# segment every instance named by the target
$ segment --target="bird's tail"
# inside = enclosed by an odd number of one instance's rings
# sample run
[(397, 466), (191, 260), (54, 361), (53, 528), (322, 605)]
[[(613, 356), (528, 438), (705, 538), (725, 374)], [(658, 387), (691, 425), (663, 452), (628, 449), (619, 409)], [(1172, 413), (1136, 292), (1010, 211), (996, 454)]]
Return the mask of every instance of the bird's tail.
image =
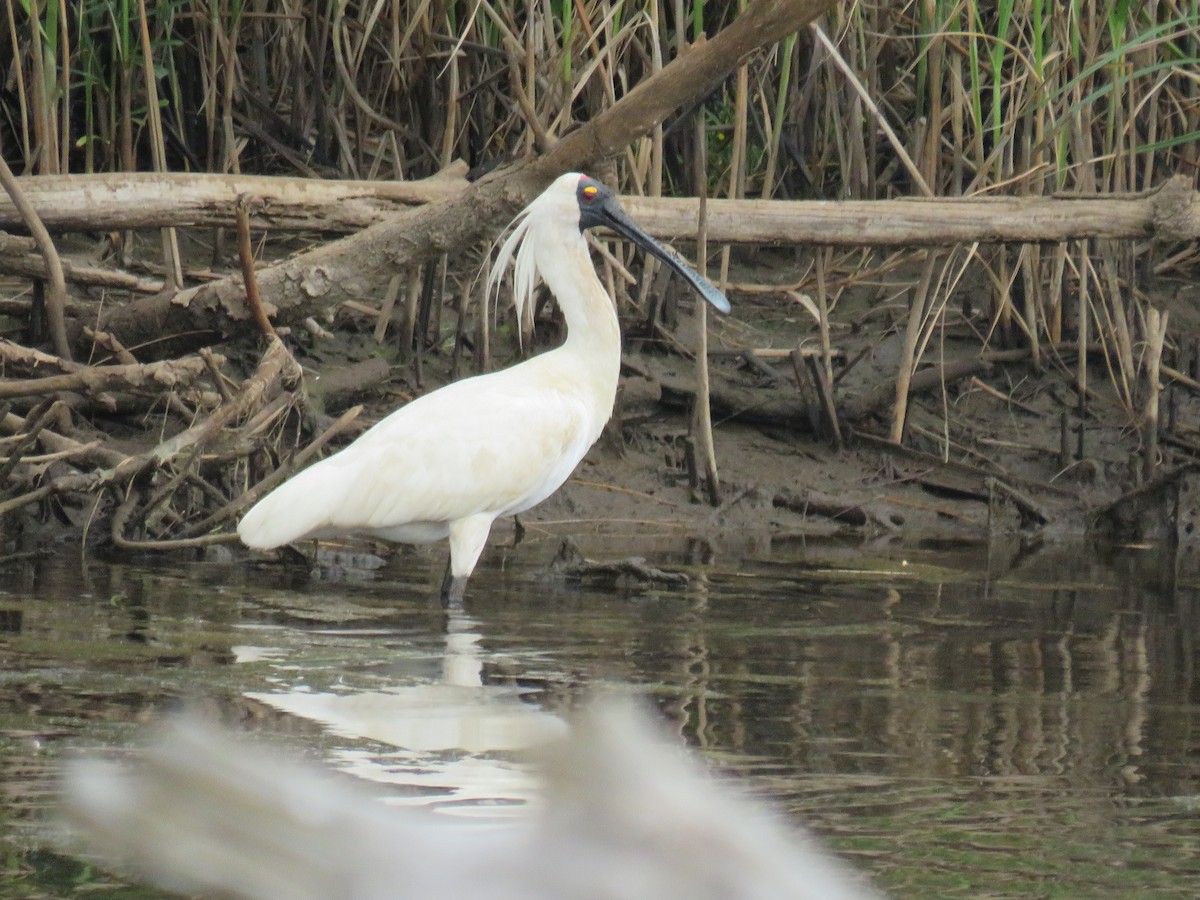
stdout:
[(237, 532), (243, 543), (255, 549), (272, 549), (310, 536), (328, 524), (331, 510), (336, 508), (337, 499), (345, 493), (341, 469), (328, 465), (328, 458), (299, 473), (257, 502), (238, 523)]

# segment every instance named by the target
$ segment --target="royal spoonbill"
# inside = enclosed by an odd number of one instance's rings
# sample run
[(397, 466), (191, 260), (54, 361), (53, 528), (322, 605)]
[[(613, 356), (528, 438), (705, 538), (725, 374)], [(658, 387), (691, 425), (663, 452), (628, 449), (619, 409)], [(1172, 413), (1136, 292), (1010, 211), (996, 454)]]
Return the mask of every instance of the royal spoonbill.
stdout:
[(584, 175), (572, 172), (559, 177), (515, 219), (511, 233), (501, 246), (488, 288), (495, 289), (515, 254), (514, 297), (519, 317), (531, 309), (539, 276), (553, 293), (568, 326), (563, 345), (504, 370), (460, 380), (415, 400), (380, 421), (343, 450), (303, 470), (255, 504), (237, 525), (240, 539), (251, 548), (269, 549), (304, 539), (359, 533), (396, 542), (423, 543), (449, 537), (450, 557), (441, 591), (444, 604), (459, 603), (495, 519), (531, 509), (562, 485), (598, 437), (612, 412), (620, 367), (620, 331), (615, 306), (595, 272), (583, 231), (601, 225), (621, 234), (677, 271), (716, 309), (728, 313), (729, 303), (720, 291), (632, 221), (609, 188)]

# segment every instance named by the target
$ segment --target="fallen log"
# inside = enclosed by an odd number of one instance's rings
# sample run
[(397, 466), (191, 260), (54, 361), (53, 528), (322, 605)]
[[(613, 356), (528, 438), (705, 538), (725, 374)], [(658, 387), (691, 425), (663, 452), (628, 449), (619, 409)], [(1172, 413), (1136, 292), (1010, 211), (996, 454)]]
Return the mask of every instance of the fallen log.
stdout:
[[(1176, 176), (1152, 191), (1128, 194), (1100, 196), (921, 198), (869, 201), (815, 201), (707, 200), (707, 234), (710, 241), (759, 244), (808, 244), (852, 246), (943, 245), (958, 243), (1059, 242), (1088, 238), (1123, 240), (1152, 238), (1165, 241), (1185, 241), (1200, 238), (1200, 197), (1188, 176)], [(633, 197), (622, 200), (629, 212), (646, 230), (660, 238), (692, 239), (696, 236), (697, 199)]]
[[(128, 459), (127, 454), (90, 442), (81, 442), (45, 427), (37, 429), (36, 440), (49, 452), (67, 456), (78, 456), (83, 458), (73, 460), (78, 465), (87, 464), (104, 467), (116, 467)], [(0, 434), (17, 435), (25, 435), (34, 430), (35, 423), (30, 420), (34, 417), (22, 417), (12, 413), (7, 413), (0, 417)]]
[[(77, 231), (196, 226), (207, 227), (234, 227), (237, 199), (247, 197), (251, 227), (290, 231), (353, 232), (383, 221), (414, 206), (443, 201), (460, 193), (467, 187), (465, 163), (459, 162), (429, 178), (412, 181), (341, 181), (235, 174), (137, 172), (18, 177), (17, 183), (48, 229), (56, 231)], [(12, 201), (0, 198), (0, 229), (23, 225)]]
[[(691, 48), (596, 117), (560, 140), (543, 156), (494, 172), (448, 199), (439, 200), (258, 272), (258, 284), (265, 300), (276, 307), (276, 321), (290, 324), (321, 313), (332, 305), (377, 294), (395, 272), (446, 253), (455, 255), (491, 236), (560, 173), (587, 167), (617, 154), (680, 107), (721, 83), (748, 55), (791, 34), (832, 5), (831, 0), (759, 0), (712, 39)], [(166, 297), (145, 298), (109, 311), (99, 327), (117, 334), (127, 347), (170, 334), (228, 334), (249, 319), (240, 278), (229, 278)]]
[(301, 377), (300, 368), (282, 342), (276, 339), (269, 343), (256, 372), (242, 384), (237, 394), (225, 402), (204, 421), (161, 443), (146, 456), (161, 464), (173, 458), (189, 447), (211, 441), (232, 421), (246, 417), (250, 412), (258, 409), (278, 391), (284, 382), (297, 381)]
[[(708, 199), (706, 233), (710, 242), (750, 244), (811, 244), (852, 246), (933, 245), (981, 242), (1058, 242), (1082, 239), (1132, 240), (1153, 237), (1170, 242), (1200, 238), (1200, 197), (1187, 176), (1177, 176), (1151, 191), (1106, 195), (992, 196), (844, 201), (800, 200)], [(469, 187), (465, 179), (439, 175), (421, 182), (316, 181), (285, 177), (190, 174), (119, 173), (110, 175), (27, 176), (17, 180), (58, 230), (116, 229), (197, 225), (235, 227), (235, 203), (244, 196), (253, 229), (350, 233), (388, 220), (418, 205), (451, 200)], [(646, 231), (661, 239), (695, 240), (698, 217), (698, 199), (624, 196), (621, 203)], [(0, 253), (0, 273), (42, 276), (43, 270), (29, 239), (8, 238), (13, 249), (35, 258), (18, 269)], [(0, 227), (10, 226), (12, 213), (0, 203)]]
[[(1156, 191), (1109, 197), (1008, 197), (839, 202), (803, 201), (712, 200), (708, 203), (709, 240), (761, 244), (932, 245), (962, 242), (1058, 242), (1086, 238), (1182, 241), (1200, 238), (1200, 197), (1185, 177), (1176, 177)], [(258, 281), (280, 324), (292, 325), (322, 314), (333, 305), (379, 294), (394, 271), (441, 252), (453, 253), (482, 236), (483, 223), (501, 223), (546, 181), (537, 172), (579, 166), (552, 165), (553, 153), (536, 163), (520, 166), (493, 182), (461, 190), (445, 199), (260, 271)], [(161, 294), (110, 310), (104, 325), (132, 344), (169, 331), (226, 332), (248, 316), (241, 279), (226, 278), (169, 296)], [(664, 239), (688, 240), (696, 237), (695, 199), (625, 198), (630, 212), (650, 233)], [(122, 277), (112, 284), (144, 291), (155, 285)], [(42, 275), (37, 259), (30, 254), (19, 274)]]
[(41, 370), (52, 369), (58, 372), (72, 372), (87, 367), (82, 364), (33, 348), (26, 347), (6, 339), (0, 339), (0, 361), (7, 376), (11, 377), (15, 374), (24, 377), (30, 377)]
[[(64, 278), (68, 283), (133, 291), (139, 293), (154, 293), (162, 290), (164, 283), (162, 279), (142, 277), (122, 271), (94, 266), (79, 265), (68, 258), (62, 258), (61, 262)], [(0, 232), (0, 274), (33, 279), (46, 279), (48, 275), (44, 257), (38, 252), (32, 239)], [(67, 312), (77, 311), (75, 305), (68, 299), (64, 308)], [(78, 197), (74, 202), (81, 202)]]
[[(116, 388), (152, 387), (156, 389), (170, 388), (191, 382), (208, 371), (203, 359), (195, 357), (139, 364), (103, 366), (81, 366), (65, 373), (38, 378), (0, 378), (0, 400), (18, 397), (39, 396), (64, 391), (79, 391), (88, 393)], [(5, 345), (11, 343), (0, 339), (0, 359)]]

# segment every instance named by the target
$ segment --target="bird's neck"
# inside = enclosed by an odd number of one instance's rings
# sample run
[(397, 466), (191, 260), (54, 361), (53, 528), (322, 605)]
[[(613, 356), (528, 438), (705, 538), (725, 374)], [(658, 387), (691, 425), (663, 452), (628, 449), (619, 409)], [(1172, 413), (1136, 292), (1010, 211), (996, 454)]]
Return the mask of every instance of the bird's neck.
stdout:
[(542, 278), (556, 300), (566, 322), (566, 342), (562, 345), (581, 358), (593, 358), (598, 364), (616, 368), (620, 363), (620, 326), (617, 319), (617, 310), (596, 273), (583, 235), (578, 235), (578, 239), (567, 241), (541, 269)]
[(587, 376), (600, 398), (610, 408), (616, 390), (620, 364), (621, 345), (619, 324), (613, 302), (597, 276), (583, 236), (577, 233), (566, 240), (539, 266), (544, 280), (556, 299), (567, 325), (567, 338), (560, 349), (587, 370)]

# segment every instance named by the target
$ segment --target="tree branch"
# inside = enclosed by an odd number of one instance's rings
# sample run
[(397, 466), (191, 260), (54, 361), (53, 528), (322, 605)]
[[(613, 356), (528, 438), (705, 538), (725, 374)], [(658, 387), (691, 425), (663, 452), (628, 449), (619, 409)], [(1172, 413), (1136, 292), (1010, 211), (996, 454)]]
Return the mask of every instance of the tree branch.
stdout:
[(27, 227), (44, 259), (49, 278), (46, 293), (46, 313), (56, 354), (66, 359), (71, 359), (70, 348), (66, 333), (65, 322), (66, 289), (61, 262), (48, 232), (34, 209), (24, 197), (10, 168), (0, 154), (0, 182)]
[[(258, 272), (259, 289), (278, 309), (278, 321), (299, 321), (335, 303), (372, 293), (389, 275), (445, 253), (460, 255), (463, 248), (490, 236), (559, 174), (610, 158), (686, 102), (715, 88), (747, 55), (796, 31), (833, 4), (831, 0), (759, 0), (712, 40), (695, 46), (641, 84), (598, 117), (562, 138), (545, 156), (490, 175), (449, 199), (436, 202)], [(230, 332), (231, 325), (250, 319), (241, 286), (236, 279), (226, 279), (166, 297), (147, 298), (111, 311), (100, 327), (118, 334), (128, 346), (165, 332), (209, 331)]]

